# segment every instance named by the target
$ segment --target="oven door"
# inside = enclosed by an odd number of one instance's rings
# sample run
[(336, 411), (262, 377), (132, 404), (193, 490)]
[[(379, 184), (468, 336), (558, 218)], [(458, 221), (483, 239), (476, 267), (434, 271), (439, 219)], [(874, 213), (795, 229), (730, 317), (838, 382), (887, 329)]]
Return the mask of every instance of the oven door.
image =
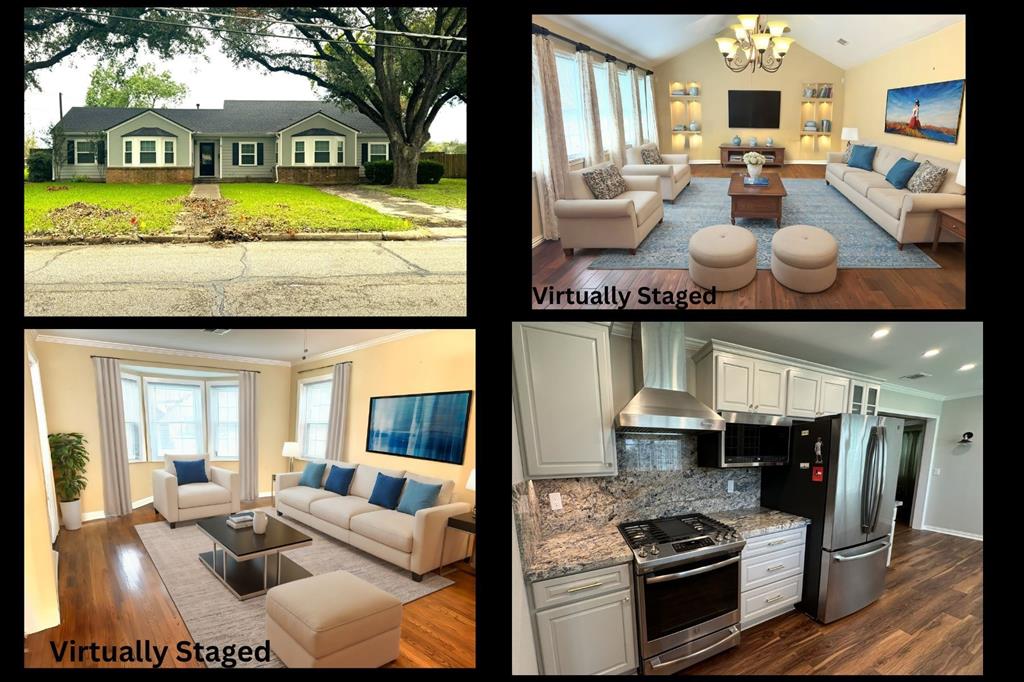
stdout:
[(740, 553), (724, 554), (694, 562), (676, 566), (638, 577), (641, 643), (644, 658), (656, 655), (739, 622), (739, 571)]

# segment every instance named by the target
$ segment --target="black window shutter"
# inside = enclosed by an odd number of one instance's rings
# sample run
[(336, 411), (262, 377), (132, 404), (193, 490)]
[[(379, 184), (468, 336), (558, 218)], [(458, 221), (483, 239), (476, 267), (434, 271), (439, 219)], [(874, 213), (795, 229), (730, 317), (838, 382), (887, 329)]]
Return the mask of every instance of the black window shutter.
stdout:
[(238, 166), (239, 160), (239, 143), (235, 142), (237, 143), (232, 143), (232, 165)]
[(361, 158), (360, 165), (365, 164), (368, 158), (368, 143), (361, 143)]
[(75, 163), (75, 143), (73, 140), (67, 142), (67, 164), (72, 165)]
[(257, 165), (263, 166), (264, 160), (264, 145), (261, 141), (261, 143), (257, 143)]
[(106, 164), (106, 152), (105, 141), (98, 141), (98, 164)]

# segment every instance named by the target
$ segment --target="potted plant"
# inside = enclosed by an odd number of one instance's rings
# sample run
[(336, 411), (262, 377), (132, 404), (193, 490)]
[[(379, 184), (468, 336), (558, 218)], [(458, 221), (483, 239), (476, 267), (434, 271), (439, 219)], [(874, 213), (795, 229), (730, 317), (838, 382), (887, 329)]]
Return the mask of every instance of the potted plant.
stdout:
[(748, 152), (743, 155), (743, 161), (746, 163), (749, 176), (753, 179), (756, 179), (761, 173), (762, 167), (766, 160), (764, 156), (757, 152)]
[(59, 498), (64, 528), (75, 531), (81, 527), (81, 513), (80, 494), (87, 484), (87, 480), (84, 474), (89, 458), (85, 445), (86, 441), (82, 433), (55, 433), (48, 436), (50, 450), (55, 472), (55, 489)]

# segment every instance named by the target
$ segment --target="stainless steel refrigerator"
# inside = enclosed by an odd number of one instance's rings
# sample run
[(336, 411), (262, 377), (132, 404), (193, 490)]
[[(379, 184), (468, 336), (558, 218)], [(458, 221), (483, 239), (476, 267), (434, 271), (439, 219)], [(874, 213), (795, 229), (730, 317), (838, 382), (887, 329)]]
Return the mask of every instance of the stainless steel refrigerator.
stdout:
[(762, 470), (761, 502), (763, 506), (811, 518), (807, 533), (802, 600), (797, 606), (819, 621), (829, 623), (858, 610), (877, 600), (883, 591), (904, 420), (887, 417), (841, 414), (804, 422), (794, 422), (791, 432), (789, 465)]

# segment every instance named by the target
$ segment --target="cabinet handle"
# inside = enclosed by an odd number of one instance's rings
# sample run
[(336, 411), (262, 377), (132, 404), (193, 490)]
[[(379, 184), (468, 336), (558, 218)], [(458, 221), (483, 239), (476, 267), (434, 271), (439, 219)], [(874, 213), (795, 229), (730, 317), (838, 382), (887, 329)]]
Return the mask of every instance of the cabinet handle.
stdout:
[(784, 595), (779, 594), (774, 596), (770, 598), (766, 598), (765, 601), (767, 603), (773, 603), (780, 600), (784, 598)]
[(585, 585), (567, 589), (566, 592), (571, 593), (587, 589), (590, 589), (599, 586), (603, 584), (603, 582), (597, 582)]
[(767, 546), (772, 546), (785, 543), (787, 539), (781, 539), (773, 541), (767, 543)]
[(766, 572), (773, 572), (785, 568), (785, 564), (781, 564), (766, 569)]
[(608, 462), (606, 463), (606, 467), (611, 467), (612, 465), (612, 463)]

